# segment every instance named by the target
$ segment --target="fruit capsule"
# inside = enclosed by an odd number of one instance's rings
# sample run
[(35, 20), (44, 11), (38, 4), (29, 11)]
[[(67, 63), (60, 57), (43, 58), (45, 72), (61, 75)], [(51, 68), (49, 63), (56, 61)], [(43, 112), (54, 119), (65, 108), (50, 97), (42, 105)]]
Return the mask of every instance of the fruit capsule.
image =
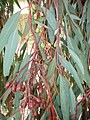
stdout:
[(16, 92), (16, 85), (14, 83), (12, 87), (12, 92)]
[(10, 82), (7, 82), (5, 86), (5, 89), (8, 89), (10, 85)]
[(25, 100), (21, 102), (21, 108), (25, 109), (27, 105), (27, 101)]
[(22, 87), (23, 86), (19, 83), (18, 85), (17, 83), (16, 91), (21, 91)]
[(28, 108), (31, 109), (37, 104), (33, 101), (30, 101), (28, 104)]

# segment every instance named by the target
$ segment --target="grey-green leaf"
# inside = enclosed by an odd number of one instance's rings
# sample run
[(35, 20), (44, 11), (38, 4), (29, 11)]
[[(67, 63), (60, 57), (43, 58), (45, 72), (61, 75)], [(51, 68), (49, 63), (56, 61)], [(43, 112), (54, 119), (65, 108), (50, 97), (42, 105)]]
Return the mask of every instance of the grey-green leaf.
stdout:
[(76, 102), (74, 93), (71, 87), (69, 91), (70, 91), (70, 107), (71, 115), (74, 114), (75, 114)]
[(0, 53), (2, 50), (8, 42), (8, 40), (10, 36), (15, 29), (18, 23), (20, 15), (20, 12), (17, 13), (11, 16), (9, 20), (8, 20), (4, 26), (4, 28), (3, 28), (1, 33), (0, 36)]
[(70, 99), (69, 94), (69, 84), (67, 80), (61, 76), (60, 77), (60, 93), (61, 107), (63, 116), (63, 120), (69, 120), (69, 110), (70, 102), (69, 104), (70, 100), (69, 97)]
[(12, 32), (9, 38), (8, 43), (6, 46), (5, 55), (4, 59), (3, 70), (4, 76), (8, 76), (9, 74), (9, 73), (13, 60), (16, 50), (18, 43), (18, 30), (16, 29), (15, 28), (14, 32)]
[(55, 70), (56, 64), (56, 62), (55, 57), (54, 57), (51, 62), (48, 69), (47, 78), (50, 79), (53, 75)]
[(70, 62), (69, 62), (63, 57), (59, 55), (59, 62), (61, 62), (61, 63), (73, 76), (76, 82), (82, 93), (84, 93), (84, 91), (80, 80), (78, 75), (76, 71)]
[(55, 43), (54, 42), (55, 37), (54, 34), (54, 30), (53, 32), (52, 28), (48, 28), (48, 33), (51, 44)]
[(87, 13), (87, 23), (90, 23), (90, 0), (88, 0)]
[(58, 29), (58, 26), (54, 15), (51, 11), (47, 9), (47, 11), (45, 7), (43, 7), (43, 10), (46, 15), (46, 18), (49, 24), (52, 28), (54, 31)]
[(4, 96), (2, 102), (2, 104), (3, 106), (8, 96), (11, 92), (11, 89), (9, 89)]
[(84, 71), (84, 69), (83, 65), (80, 59), (76, 53), (70, 49), (69, 50), (69, 51), (71, 55), (71, 56), (78, 66), (82, 73), (82, 74), (86, 73)]

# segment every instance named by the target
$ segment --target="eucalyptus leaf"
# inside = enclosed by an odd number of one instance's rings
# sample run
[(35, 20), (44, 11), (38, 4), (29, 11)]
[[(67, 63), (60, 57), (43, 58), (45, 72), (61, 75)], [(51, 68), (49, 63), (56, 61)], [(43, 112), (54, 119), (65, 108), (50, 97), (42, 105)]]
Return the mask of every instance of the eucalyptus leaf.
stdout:
[(16, 28), (13, 33), (12, 31), (12, 33), (9, 38), (8, 43), (6, 46), (5, 54), (3, 66), (3, 70), (4, 76), (8, 76), (9, 74), (9, 73), (13, 60), (16, 50), (18, 43), (18, 31)]
[(55, 56), (50, 63), (48, 70), (47, 77), (49, 80), (51, 78), (54, 73), (56, 65), (56, 63)]
[(76, 82), (82, 93), (84, 93), (84, 91), (80, 80), (78, 75), (76, 71), (70, 62), (68, 61), (63, 57), (59, 55), (59, 62), (61, 62), (61, 63), (73, 76)]
[(51, 27), (53, 30), (54, 31), (58, 29), (58, 27), (55, 17), (51, 11), (47, 9), (47, 11), (45, 7), (42, 8), (45, 14), (46, 14), (46, 18), (48, 22), (48, 23)]
[(69, 89), (69, 84), (67, 80), (60, 75), (60, 93), (61, 107), (63, 116), (63, 120), (69, 120), (69, 110), (70, 102)]
[(69, 50), (69, 51), (71, 55), (71, 56), (78, 66), (82, 73), (83, 74), (85, 74), (84, 69), (82, 62), (76, 53), (70, 49)]
[(69, 92), (70, 90), (70, 107), (71, 115), (75, 114), (76, 110), (75, 112), (76, 104), (76, 102), (74, 93), (71, 87), (70, 88)]
[(55, 37), (54, 32), (52, 29), (53, 28), (48, 28), (48, 33), (51, 44), (55, 43), (54, 42)]
[(20, 12), (17, 13), (12, 15), (8, 21), (7, 21), (2, 30), (0, 34), (0, 53), (2, 50), (8, 42), (9, 38), (12, 33), (16, 28), (20, 17)]
[(8, 96), (11, 92), (11, 89), (7, 90), (6, 94), (4, 96), (2, 101), (2, 105), (4, 105), (5, 102), (8, 97)]

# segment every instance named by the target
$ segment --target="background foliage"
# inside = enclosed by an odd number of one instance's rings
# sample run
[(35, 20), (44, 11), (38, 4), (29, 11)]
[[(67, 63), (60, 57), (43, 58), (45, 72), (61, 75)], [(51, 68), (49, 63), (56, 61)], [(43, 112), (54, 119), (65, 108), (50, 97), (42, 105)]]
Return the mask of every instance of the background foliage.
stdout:
[[(44, 1), (38, 0), (28, 0), (28, 6), (15, 14), (13, 14), (14, 4), (15, 3), (20, 7), (19, 1), (15, 0), (10, 0), (8, 1), (4, 0), (0, 0), (0, 7), (1, 10), (0, 15), (0, 55), (0, 102), (0, 118), (4, 120), (21, 120), (28, 120), (32, 119), (43, 120), (79, 120), (77, 119), (87, 120), (90, 116), (90, 63), (90, 11), (90, 0), (85, 1), (81, 0), (73, 1), (75, 0), (48, 0)], [(26, 18), (21, 19), (20, 15), (22, 11), (28, 7), (29, 13), (24, 17)], [(26, 23), (25, 24), (24, 30), (20, 30), (20, 26), (22, 26), (22, 22)]]

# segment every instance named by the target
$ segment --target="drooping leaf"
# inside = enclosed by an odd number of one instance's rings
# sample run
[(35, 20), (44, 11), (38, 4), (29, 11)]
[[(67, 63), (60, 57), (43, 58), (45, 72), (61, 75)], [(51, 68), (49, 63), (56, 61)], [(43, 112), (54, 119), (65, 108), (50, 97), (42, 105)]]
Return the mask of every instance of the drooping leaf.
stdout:
[(18, 43), (18, 31), (16, 28), (13, 33), (12, 31), (12, 33), (9, 38), (8, 43), (6, 46), (5, 55), (4, 59), (3, 70), (4, 76), (8, 76), (9, 74), (9, 73), (13, 60), (16, 50)]
[[(61, 103), (60, 98), (60, 94), (58, 94), (55, 99), (54, 101), (54, 105), (58, 115), (61, 120), (63, 119), (62, 112), (60, 106)], [(60, 83), (60, 75), (59, 77), (59, 85)]]
[(47, 109), (42, 116), (40, 120), (47, 120), (47, 116), (48, 114)]
[(76, 53), (70, 49), (69, 50), (69, 51), (71, 55), (71, 56), (73, 59), (77, 64), (83, 75), (84, 74), (85, 74), (83, 65), (80, 59)]
[(16, 4), (17, 4), (20, 9), (21, 9), (20, 5), (18, 1), (19, 0), (14, 0)]
[(10, 10), (13, 14), (14, 1), (13, 0), (9, 0)]
[(69, 120), (69, 110), (70, 102), (69, 89), (69, 84), (67, 80), (61, 76), (60, 77), (60, 93), (61, 107), (63, 116), (63, 120)]
[[(20, 104), (21, 92), (17, 92), (15, 93), (14, 106), (15, 106), (13, 112), (14, 113), (18, 110), (20, 110), (19, 106)], [(16, 115), (16, 120), (20, 120), (20, 112), (17, 112)]]
[(75, 112), (76, 105), (76, 102), (74, 93), (71, 87), (70, 88), (70, 107), (71, 115), (75, 114), (76, 110)]
[(48, 28), (48, 33), (51, 44), (55, 43), (54, 42), (55, 37), (54, 32), (52, 29), (53, 28)]
[(81, 19), (77, 16), (73, 14), (70, 15), (73, 20), (79, 20)]
[(51, 11), (47, 9), (47, 11), (45, 7), (43, 7), (43, 10), (46, 15), (46, 20), (47, 18), (48, 23), (51, 27), (53, 30), (54, 31), (58, 29), (58, 27), (55, 17)]
[(55, 57), (54, 57), (51, 62), (48, 69), (47, 78), (50, 79), (54, 73), (56, 65)]
[(31, 110), (29, 114), (26, 119), (26, 120), (30, 120), (32, 117), (32, 113)]
[(7, 120), (5, 116), (4, 115), (0, 113), (0, 120)]
[(14, 117), (12, 116), (7, 119), (8, 120), (14, 120)]
[(8, 42), (8, 40), (10, 36), (15, 29), (18, 23), (19, 18), (20, 16), (20, 12), (17, 13), (11, 16), (9, 20), (8, 20), (4, 26), (0, 35), (0, 53), (2, 50)]
[(3, 106), (8, 96), (11, 92), (11, 89), (9, 89), (4, 96), (2, 102), (2, 104)]
[(69, 62), (63, 57), (59, 55), (59, 62), (61, 62), (61, 63), (73, 76), (76, 82), (82, 93), (84, 93), (84, 91), (80, 80), (76, 71), (70, 62)]
[(19, 69), (19, 64), (20, 63), (16, 62), (15, 67), (13, 73), (14, 76), (18, 71)]
[[(27, 54), (26, 54), (23, 60), (22, 59), (22, 63), (21, 63), (19, 71), (29, 62), (31, 56)], [(18, 83), (19, 81), (22, 77), (24, 73), (28, 70), (28, 66), (25, 67), (25, 68), (19, 76), (17, 80)]]
[(87, 23), (89, 23), (90, 21), (90, 0), (88, 0), (87, 13)]
[(59, 16), (58, 16), (61, 21), (62, 19), (62, 18), (64, 14), (63, 15), (64, 11), (64, 6), (62, 0), (58, 0), (58, 6), (59, 4), (58, 10)]

